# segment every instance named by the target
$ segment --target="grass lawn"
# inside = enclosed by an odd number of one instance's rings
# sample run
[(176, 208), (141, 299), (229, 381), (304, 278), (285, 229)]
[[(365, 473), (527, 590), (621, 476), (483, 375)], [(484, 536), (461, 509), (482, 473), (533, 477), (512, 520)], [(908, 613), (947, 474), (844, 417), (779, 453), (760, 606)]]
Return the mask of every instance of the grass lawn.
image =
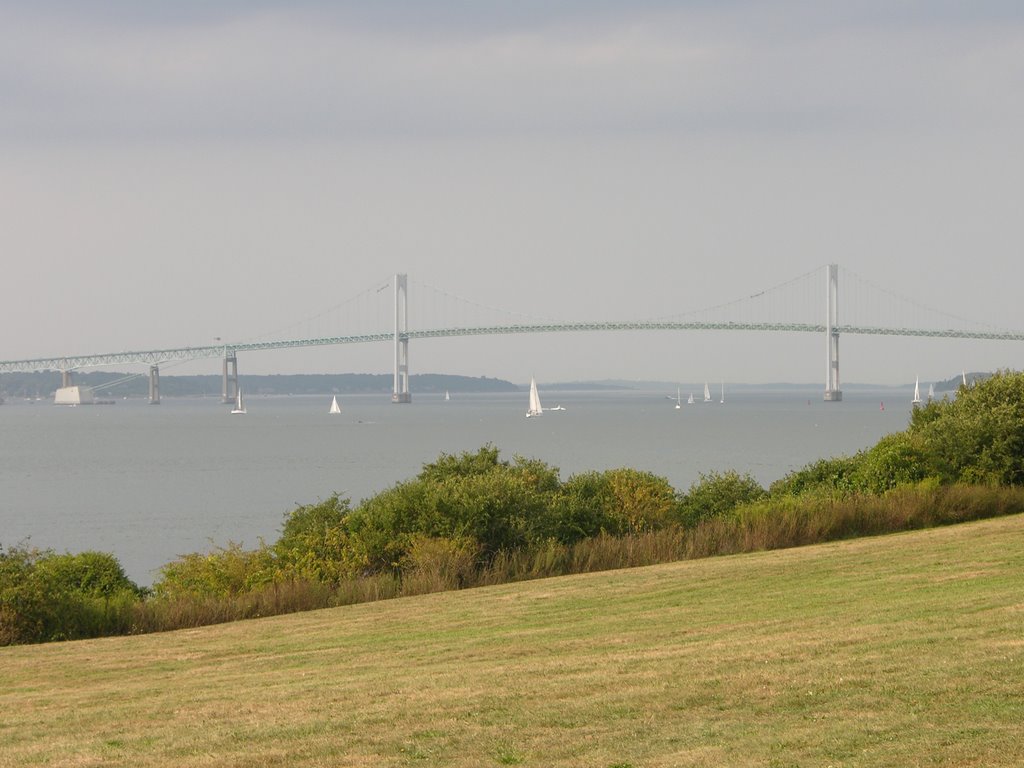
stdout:
[(155, 635), (0, 649), (0, 766), (487, 766), (491, 765), (621, 767), (702, 766), (1024, 766), (1024, 517), (1017, 516), (899, 535), (417, 597)]

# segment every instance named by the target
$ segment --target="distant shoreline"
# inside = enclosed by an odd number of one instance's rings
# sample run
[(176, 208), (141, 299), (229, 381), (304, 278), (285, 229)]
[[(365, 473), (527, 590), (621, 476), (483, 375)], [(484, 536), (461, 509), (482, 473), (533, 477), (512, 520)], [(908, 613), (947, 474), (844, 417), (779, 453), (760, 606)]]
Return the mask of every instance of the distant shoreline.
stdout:
[[(296, 374), (240, 375), (245, 390), (253, 395), (274, 395), (391, 394), (393, 385), (393, 374), (343, 373), (339, 374)], [(524, 392), (529, 385), (495, 378), (426, 373), (410, 375), (410, 390), (419, 394)], [(74, 372), (74, 381), (102, 392), (106, 398), (148, 397), (148, 375), (143, 372)], [(545, 391), (656, 391), (674, 392), (679, 385), (686, 388), (702, 387), (704, 382), (605, 379), (601, 380), (539, 383)], [(49, 399), (61, 385), (61, 374), (55, 370), (29, 373), (7, 373), (0, 375), (0, 395), (12, 399)], [(215, 397), (221, 395), (222, 379), (220, 375), (162, 375), (159, 380), (163, 397)], [(724, 382), (727, 391), (814, 391), (823, 389), (823, 384), (810, 382), (740, 383)], [(895, 385), (844, 383), (842, 388), (851, 391), (882, 390), (901, 391), (913, 384)], [(936, 394), (955, 391), (964, 374), (958, 374), (950, 379), (933, 383)], [(969, 382), (986, 378), (989, 373), (967, 373), (966, 377)]]

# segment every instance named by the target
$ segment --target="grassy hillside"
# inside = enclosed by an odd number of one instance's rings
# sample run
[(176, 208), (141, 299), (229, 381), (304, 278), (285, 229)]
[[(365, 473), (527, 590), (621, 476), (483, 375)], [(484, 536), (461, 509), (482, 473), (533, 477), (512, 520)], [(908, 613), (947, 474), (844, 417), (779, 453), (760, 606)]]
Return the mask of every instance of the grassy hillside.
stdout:
[(251, 766), (650, 766), (1017, 766), (1024, 762), (1024, 517), (1017, 516), (899, 535), (417, 597), (164, 634), (0, 649), (0, 765)]

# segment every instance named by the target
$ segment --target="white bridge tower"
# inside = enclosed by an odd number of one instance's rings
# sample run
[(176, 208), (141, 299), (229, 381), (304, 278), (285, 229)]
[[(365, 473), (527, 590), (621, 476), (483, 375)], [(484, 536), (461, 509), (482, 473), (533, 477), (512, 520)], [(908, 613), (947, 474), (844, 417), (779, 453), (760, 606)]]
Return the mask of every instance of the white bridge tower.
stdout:
[(392, 399), (392, 403), (411, 403), (411, 395), (409, 387), (408, 348), (408, 311), (407, 274), (395, 274), (395, 285), (394, 366), (394, 379)]
[(828, 402), (838, 402), (842, 400), (839, 378), (839, 363), (838, 354), (839, 336), (837, 310), (838, 292), (838, 265), (830, 264), (827, 268), (826, 336), (827, 346), (827, 368), (824, 400)]

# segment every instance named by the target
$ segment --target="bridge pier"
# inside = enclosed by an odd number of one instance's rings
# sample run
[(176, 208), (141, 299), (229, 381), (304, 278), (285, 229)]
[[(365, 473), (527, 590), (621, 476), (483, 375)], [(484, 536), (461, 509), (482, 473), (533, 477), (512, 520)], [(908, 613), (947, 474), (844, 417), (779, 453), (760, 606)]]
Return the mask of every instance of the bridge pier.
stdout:
[(838, 402), (842, 400), (842, 394), (839, 381), (839, 336), (837, 310), (838, 294), (838, 265), (830, 264), (827, 269), (826, 335), (827, 349), (827, 367), (824, 400), (828, 402)]
[(237, 358), (236, 354), (233, 350), (229, 352), (226, 350), (223, 361), (222, 394), (222, 402), (225, 404), (230, 404), (235, 402), (238, 394), (238, 379)]
[(394, 377), (392, 403), (411, 403), (411, 393), (409, 387), (408, 345), (408, 319), (407, 274), (395, 274), (395, 285), (394, 368)]
[(149, 392), (150, 404), (153, 405), (160, 404), (160, 395), (159, 372), (158, 364), (150, 366), (149, 379)]
[(61, 388), (73, 386), (73, 379), (71, 370), (61, 369)]

